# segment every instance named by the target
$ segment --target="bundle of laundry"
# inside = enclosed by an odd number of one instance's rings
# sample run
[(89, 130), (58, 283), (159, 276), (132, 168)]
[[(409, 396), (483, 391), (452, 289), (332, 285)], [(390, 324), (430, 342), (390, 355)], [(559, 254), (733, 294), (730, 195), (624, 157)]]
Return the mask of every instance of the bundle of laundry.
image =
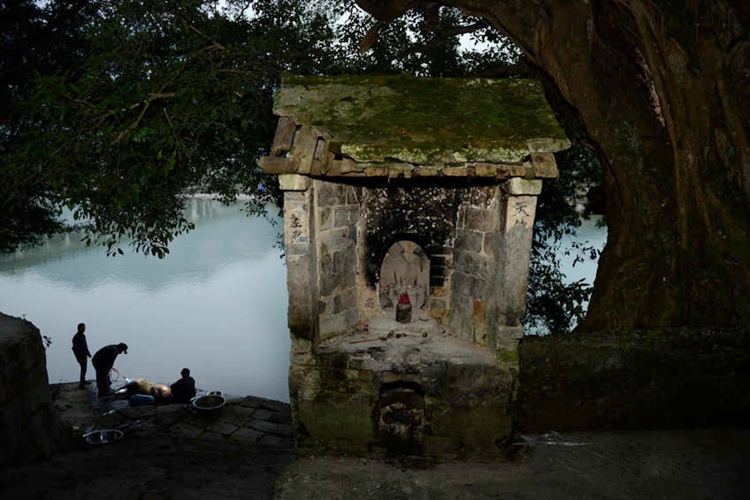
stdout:
[(145, 379), (132, 379), (125, 386), (117, 390), (115, 396), (129, 399), (133, 406), (144, 404), (169, 403), (172, 399), (172, 393), (169, 386), (149, 381)]

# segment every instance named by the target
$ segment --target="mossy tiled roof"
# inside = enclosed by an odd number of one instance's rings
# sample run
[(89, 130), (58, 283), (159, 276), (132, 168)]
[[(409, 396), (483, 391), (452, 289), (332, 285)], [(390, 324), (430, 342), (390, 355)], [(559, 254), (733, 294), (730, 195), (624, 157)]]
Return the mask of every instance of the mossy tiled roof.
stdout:
[(534, 80), (504, 80), (449, 78), (418, 78), (406, 76), (368, 76), (312, 77), (287, 76), (275, 98), (275, 114), (291, 117), (297, 125), (306, 125), (325, 130), (332, 135), (330, 150), (352, 158), (355, 162), (384, 163), (402, 162), (417, 165), (454, 165), (468, 162), (519, 163), (532, 152), (553, 152), (569, 147), (569, 142), (545, 99), (540, 83)]

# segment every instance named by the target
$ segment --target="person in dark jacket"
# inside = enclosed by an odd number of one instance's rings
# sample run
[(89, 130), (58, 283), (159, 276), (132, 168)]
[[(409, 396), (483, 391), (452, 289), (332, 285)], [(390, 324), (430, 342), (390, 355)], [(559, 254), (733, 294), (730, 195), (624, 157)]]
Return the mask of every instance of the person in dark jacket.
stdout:
[(92, 358), (87, 345), (87, 341), (84, 333), (86, 326), (84, 323), (79, 323), (77, 327), (77, 333), (73, 336), (72, 343), (72, 349), (77, 361), (80, 366), (80, 380), (79, 387), (83, 389), (85, 385), (90, 383), (85, 380), (87, 370), (88, 358)]
[(110, 371), (112, 370), (115, 360), (120, 353), (127, 353), (128, 346), (123, 343), (108, 345), (103, 347), (95, 353), (92, 359), (92, 363), (96, 372), (97, 385), (99, 397), (107, 396), (111, 394), (111, 388)]
[(190, 370), (184, 367), (181, 371), (181, 379), (172, 384), (170, 387), (172, 395), (172, 401), (179, 403), (188, 403), (196, 394), (195, 381), (190, 375)]

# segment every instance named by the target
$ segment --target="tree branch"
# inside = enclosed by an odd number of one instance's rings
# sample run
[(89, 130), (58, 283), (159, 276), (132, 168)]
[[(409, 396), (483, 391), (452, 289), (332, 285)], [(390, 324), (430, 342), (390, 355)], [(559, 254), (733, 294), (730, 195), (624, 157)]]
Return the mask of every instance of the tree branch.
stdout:
[(143, 105), (143, 108), (134, 122), (129, 125), (127, 129), (120, 132), (114, 141), (114, 144), (119, 144), (124, 138), (128, 132), (135, 130), (145, 115), (152, 102), (157, 101), (155, 100), (170, 98), (175, 96), (175, 92), (164, 93), (163, 91), (158, 93), (150, 93), (144, 101), (131, 105), (130, 110), (134, 110), (139, 106)]
[(190, 24), (189, 29), (193, 31), (211, 43), (209, 45), (200, 50), (202, 51), (225, 50), (224, 46), (215, 40), (205, 34)]

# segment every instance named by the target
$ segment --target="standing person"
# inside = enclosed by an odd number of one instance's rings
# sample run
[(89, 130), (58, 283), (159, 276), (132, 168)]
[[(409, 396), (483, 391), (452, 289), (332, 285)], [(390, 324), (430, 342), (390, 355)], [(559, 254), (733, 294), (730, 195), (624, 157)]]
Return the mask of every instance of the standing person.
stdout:
[(177, 381), (170, 386), (173, 402), (188, 403), (196, 394), (195, 381), (190, 375), (190, 370), (184, 367), (181, 371), (181, 379)]
[(72, 343), (72, 349), (77, 361), (80, 366), (80, 378), (79, 387), (83, 389), (85, 385), (90, 383), (85, 380), (87, 369), (88, 359), (91, 355), (87, 345), (87, 341), (84, 333), (86, 326), (84, 323), (79, 323), (77, 327), (77, 333), (73, 336)]
[(96, 371), (97, 386), (99, 397), (107, 396), (111, 393), (110, 388), (111, 383), (110, 378), (110, 372), (113, 367), (115, 360), (120, 353), (127, 353), (128, 346), (123, 343), (108, 345), (103, 347), (95, 353), (92, 359), (92, 363)]

